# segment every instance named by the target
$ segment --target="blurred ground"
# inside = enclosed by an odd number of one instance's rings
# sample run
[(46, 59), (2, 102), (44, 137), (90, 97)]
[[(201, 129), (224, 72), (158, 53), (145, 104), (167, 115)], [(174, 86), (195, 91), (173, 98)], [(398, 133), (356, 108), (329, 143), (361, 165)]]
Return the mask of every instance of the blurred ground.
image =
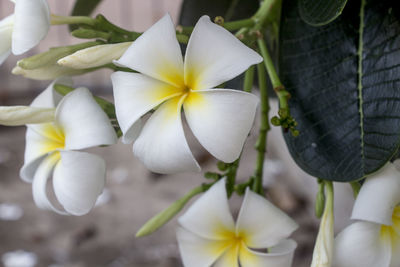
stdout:
[[(99, 266), (118, 267), (123, 266), (146, 267), (181, 267), (175, 236), (176, 220), (172, 221), (159, 231), (148, 237), (137, 239), (133, 236), (144, 222), (195, 186), (204, 181), (201, 173), (194, 174), (160, 175), (150, 173), (133, 157), (130, 145), (119, 144), (111, 147), (95, 149), (91, 152), (100, 153), (106, 160), (108, 167), (107, 187), (96, 208), (90, 214), (80, 217), (72, 217), (62, 216), (36, 208), (32, 200), (31, 185), (19, 179), (18, 171), (23, 162), (24, 136), (24, 127), (9, 128), (1, 127), (0, 133), (0, 257), (5, 258), (4, 254), (11, 251), (23, 250), (34, 254), (29, 254), (27, 258), (38, 262), (35, 266), (47, 266), (84, 267)], [(309, 266), (318, 223), (313, 213), (313, 201), (316, 191), (316, 182), (298, 169), (288, 155), (279, 129), (274, 128), (268, 137), (268, 159), (265, 165), (265, 182), (268, 187), (268, 198), (290, 215), (299, 223), (300, 227), (292, 237), (299, 243), (293, 266), (298, 267)], [(351, 209), (352, 194), (349, 187), (342, 185), (336, 185), (337, 193), (336, 198), (338, 207), (336, 217), (338, 230), (345, 225)], [(246, 145), (239, 171), (238, 179), (249, 177), (252, 173), (256, 155), (253, 147), (256, 137), (252, 133)], [(215, 169), (215, 160), (206, 153), (189, 133), (189, 142), (196, 157), (200, 162), (204, 171)], [(241, 203), (241, 197), (234, 197), (231, 202), (233, 211), (237, 213)], [(30, 101), (22, 99), (17, 101), (22, 104)], [(4, 216), (15, 220), (3, 220), (2, 209)], [(3, 211), (8, 208), (8, 214)]]

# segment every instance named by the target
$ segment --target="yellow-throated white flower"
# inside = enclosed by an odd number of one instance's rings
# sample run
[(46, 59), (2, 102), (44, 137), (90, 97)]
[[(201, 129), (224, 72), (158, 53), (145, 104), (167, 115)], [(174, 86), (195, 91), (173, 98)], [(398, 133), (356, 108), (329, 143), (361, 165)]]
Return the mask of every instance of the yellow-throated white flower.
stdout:
[[(183, 216), (178, 219), (180, 226), (177, 231), (177, 238), (184, 265), (188, 267), (206, 267), (212, 265), (218, 267), (238, 267), (240, 262), (241, 267), (263, 267), (267, 266), (280, 267), (287, 267), (291, 266), (294, 251), (297, 245), (295, 241), (286, 238), (298, 227), (295, 222), (267, 200), (247, 189), (237, 220), (236, 225), (229, 210), (227, 194), (225, 187), (225, 178), (214, 185), (189, 208)], [(268, 249), (267, 254), (259, 251), (263, 249)]]
[[(161, 173), (173, 173), (183, 171), (194, 171), (200, 169), (190, 150), (185, 138), (181, 120), (181, 110), (183, 106), (186, 119), (191, 130), (202, 145), (215, 157), (226, 162), (232, 162), (238, 158), (253, 122), (258, 101), (256, 96), (240, 91), (225, 89), (211, 89), (237, 76), (253, 64), (261, 62), (262, 58), (257, 53), (246, 46), (225, 29), (211, 22), (208, 16), (201, 17), (194, 29), (188, 44), (184, 62), (181, 52), (173, 23), (169, 15), (166, 15), (138, 38), (116, 63), (141, 73), (116, 72), (111, 77), (113, 83), (117, 117), (124, 135), (122, 140), (127, 143), (136, 139), (133, 148), (135, 155), (139, 157), (150, 170)], [(156, 107), (154, 112), (141, 130), (140, 117)]]
[(0, 65), (9, 56), (11, 52), (16, 55), (23, 54), (35, 46), (46, 36), (50, 26), (50, 12), (48, 4), (46, 0), (13, 0), (15, 3), (15, 10), (13, 15), (11, 15), (0, 21)]
[(358, 195), (353, 209), (352, 218), (357, 221), (345, 228), (335, 239), (335, 245), (334, 262), (333, 266), (338, 267), (400, 267), (400, 205), (400, 173), (391, 162), (375, 174), (367, 178)]
[[(51, 85), (33, 101), (31, 107), (52, 108), (56, 107), (54, 122), (27, 125), (25, 157), (25, 162), (20, 172), (21, 179), (32, 183), (34, 200), (37, 206), (44, 209), (49, 209), (61, 214), (83, 215), (87, 213), (94, 205), (98, 196), (102, 192), (105, 181), (105, 165), (104, 160), (97, 156), (89, 153), (74, 151), (91, 147), (103, 145), (110, 145), (116, 143), (117, 139), (115, 132), (107, 116), (97, 104), (89, 91), (85, 88), (78, 88), (63, 98), (54, 91)], [(46, 192), (46, 186), (51, 174), (53, 178), (53, 187), (56, 198), (64, 208), (65, 212), (56, 208), (49, 199)]]

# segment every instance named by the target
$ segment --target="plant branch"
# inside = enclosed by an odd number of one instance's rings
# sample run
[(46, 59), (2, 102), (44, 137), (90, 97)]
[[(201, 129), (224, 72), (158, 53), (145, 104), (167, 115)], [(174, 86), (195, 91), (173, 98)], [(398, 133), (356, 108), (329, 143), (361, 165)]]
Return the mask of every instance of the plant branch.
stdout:
[(245, 73), (244, 81), (244, 85), (243, 90), (250, 93), (252, 90), (254, 80), (255, 66), (251, 66)]
[(263, 63), (257, 64), (257, 70), (259, 86), (260, 91), (261, 107), (261, 119), (259, 134), (255, 147), (258, 152), (255, 171), (254, 174), (254, 182), (252, 188), (253, 191), (261, 195), (263, 195), (262, 181), (263, 177), (263, 168), (265, 156), (266, 149), (266, 145), (267, 133), (270, 129), (268, 114), (270, 109), (269, 104), (268, 93), (266, 81), (265, 68)]

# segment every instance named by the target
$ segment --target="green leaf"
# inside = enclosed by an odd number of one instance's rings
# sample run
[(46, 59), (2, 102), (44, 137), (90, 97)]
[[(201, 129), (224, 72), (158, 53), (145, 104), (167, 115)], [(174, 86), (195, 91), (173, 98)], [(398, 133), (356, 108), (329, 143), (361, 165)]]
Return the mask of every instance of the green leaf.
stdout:
[[(103, 0), (76, 0), (73, 9), (71, 13), (72, 16), (88, 16), (92, 14), (92, 13), (95, 9), (101, 2)], [(70, 29), (71, 31), (77, 29), (76, 25), (70, 25)]]
[(331, 22), (340, 16), (348, 0), (323, 0), (325, 1), (317, 0), (299, 0), (298, 5), (300, 16), (303, 20), (305, 22), (313, 26), (320, 26), (325, 25)]
[(283, 82), (292, 97), (289, 103), (291, 114), (298, 123), (299, 136), (295, 138), (285, 133), (285, 139), (292, 156), (300, 167), (313, 176), (327, 180), (342, 181), (351, 181), (358, 180), (376, 171), (389, 161), (399, 148), (400, 141), (400, 8), (389, 1), (373, 0), (367, 1), (353, 0), (348, 3), (342, 15), (332, 23), (321, 27), (313, 27), (302, 21), (295, 1), (284, 1), (280, 40), (280, 74)]

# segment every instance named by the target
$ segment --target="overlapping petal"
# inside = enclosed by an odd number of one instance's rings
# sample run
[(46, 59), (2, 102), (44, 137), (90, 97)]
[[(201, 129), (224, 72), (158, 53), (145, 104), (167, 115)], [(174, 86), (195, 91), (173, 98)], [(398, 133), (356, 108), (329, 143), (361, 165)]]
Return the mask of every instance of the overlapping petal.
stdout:
[(15, 5), (15, 9), (14, 16), (15, 16), (12, 36), (12, 52), (17, 55), (23, 54), (35, 46), (46, 36), (50, 26), (50, 11), (46, 0), (18, 0)]
[(48, 197), (46, 187), (47, 189), (47, 183), (49, 178), (53, 172), (53, 170), (60, 158), (59, 152), (55, 152), (44, 159), (40, 164), (38, 168), (35, 173), (32, 185), (33, 196), (35, 203), (39, 208), (51, 210), (59, 214), (64, 215), (68, 214), (62, 211), (54, 206), (51, 202)]
[(59, 104), (56, 113), (56, 121), (62, 130), (65, 137), (65, 149), (82, 149), (102, 145), (109, 145), (117, 143), (117, 137), (114, 130), (109, 121), (109, 119), (93, 98), (88, 89), (84, 88), (78, 88), (63, 98)]
[(238, 218), (236, 226), (236, 232), (241, 234), (246, 237), (245, 242), (250, 248), (264, 248), (273, 246), (283, 239), (287, 238), (290, 235), (297, 229), (298, 225), (292, 219), (266, 199), (247, 189), (246, 193)]
[(232, 235), (235, 231), (234, 221), (230, 212), (229, 207), (225, 185), (225, 179), (222, 179), (214, 185), (191, 206), (178, 220), (181, 225), (186, 229), (204, 238), (215, 240), (224, 240)]
[(228, 248), (228, 249), (216, 262), (214, 265), (214, 267), (228, 267), (226, 266), (233, 267), (239, 267), (239, 256), (240, 244), (238, 243)]
[(378, 224), (364, 221), (360, 221), (352, 224), (343, 230), (336, 238), (335, 243), (334, 260), (333, 267), (366, 267), (389, 266), (391, 259), (391, 243), (390, 238), (381, 235), (381, 226)]
[(211, 266), (226, 250), (230, 244), (225, 241), (219, 241), (207, 239), (203, 238), (188, 231), (181, 227), (177, 228), (177, 236), (180, 252), (181, 250), (182, 259), (185, 266), (198, 267)]
[(190, 93), (189, 97), (185, 100), (184, 107), (185, 115), (188, 123), (193, 133), (202, 145), (216, 158), (225, 162), (232, 162), (238, 158), (242, 150), (244, 143), (253, 124), (258, 101), (257, 97), (251, 94), (240, 91), (225, 89), (213, 89), (209, 90), (203, 90)]
[(123, 130), (125, 142), (133, 141), (140, 130), (135, 124), (140, 118), (143, 115), (163, 102), (178, 94), (180, 89), (160, 81), (141, 74), (121, 72), (116, 72), (111, 75), (117, 116), (122, 132)]
[(211, 22), (209, 16), (202, 16), (197, 23), (191, 35), (186, 52), (184, 65), (185, 79), (185, 84), (190, 88), (194, 90), (212, 88), (237, 76), (243, 72), (252, 65), (262, 61), (262, 57), (253, 50), (246, 46), (227, 30)]
[(12, 35), (13, 25), (14, 16), (11, 15), (0, 21), (0, 41), (1, 39), (0, 46), (0, 65), (5, 61), (10, 54), (11, 52)]
[(352, 219), (364, 220), (386, 225), (392, 225), (392, 218), (393, 210), (400, 202), (400, 173), (391, 162), (376, 173), (367, 178), (360, 191), (355, 202), (352, 215)]
[(240, 260), (241, 266), (246, 267), (264, 267), (268, 266), (279, 267), (285, 267), (292, 266), (292, 262), (295, 250), (297, 246), (296, 242), (290, 239), (286, 239), (280, 241), (277, 245), (268, 249), (268, 253), (262, 253), (254, 251), (244, 246), (243, 247), (240, 252)]
[(102, 193), (105, 183), (105, 164), (104, 160), (97, 156), (89, 153), (70, 151), (61, 151), (61, 159), (54, 171), (53, 184), (55, 193), (58, 200), (67, 212), (73, 215), (83, 215), (89, 212), (94, 205), (98, 197)]
[(61, 101), (62, 97), (60, 94), (55, 91), (54, 86), (56, 84), (60, 84), (68, 86), (72, 86), (73, 82), (71, 78), (67, 77), (63, 77), (58, 79), (57, 79), (50, 84), (47, 88), (34, 99), (30, 106), (34, 107), (47, 108), (53, 108), (57, 107), (58, 103)]
[(182, 101), (180, 97), (175, 97), (162, 104), (152, 115), (146, 123), (140, 135), (134, 144), (133, 149), (134, 154), (144, 163), (147, 168), (154, 172), (163, 173), (172, 173), (190, 171), (199, 171), (200, 167), (194, 158), (186, 141), (182, 127), (181, 112)]
[(139, 37), (133, 43), (124, 54), (116, 63), (117, 64), (125, 66), (154, 78), (179, 87), (183, 87), (183, 61), (179, 44), (176, 38), (175, 28), (173, 23), (171, 17), (167, 14)]

